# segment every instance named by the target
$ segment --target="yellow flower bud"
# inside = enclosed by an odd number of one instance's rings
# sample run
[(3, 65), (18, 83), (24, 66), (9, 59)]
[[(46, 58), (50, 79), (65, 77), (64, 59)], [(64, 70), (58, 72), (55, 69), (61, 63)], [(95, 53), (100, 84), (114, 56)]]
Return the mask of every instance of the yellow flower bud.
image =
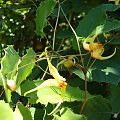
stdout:
[(53, 86), (57, 87), (61, 89), (61, 97), (64, 98), (64, 93), (65, 95), (67, 83), (65, 81), (67, 80), (61, 76), (60, 75), (57, 69), (54, 67), (49, 59), (48, 55), (47, 54), (47, 47), (45, 50), (45, 53), (47, 60), (50, 73), (53, 77), (55, 79), (50, 79), (46, 80), (41, 84), (39, 84), (41, 85), (31, 90), (27, 91), (24, 95), (28, 94), (29, 93), (33, 92), (41, 88)]
[(91, 57), (95, 58), (96, 59), (103, 60), (111, 58), (116, 52), (116, 48), (113, 53), (114, 54), (110, 54), (112, 55), (106, 57), (102, 57), (102, 55), (104, 51), (104, 45), (100, 43), (97, 42), (96, 44), (94, 41), (96, 37), (96, 35), (94, 35), (91, 39), (90, 37), (90, 42), (88, 45), (87, 40), (89, 38), (85, 39), (85, 41), (83, 43), (83, 48), (86, 50), (91, 52)]

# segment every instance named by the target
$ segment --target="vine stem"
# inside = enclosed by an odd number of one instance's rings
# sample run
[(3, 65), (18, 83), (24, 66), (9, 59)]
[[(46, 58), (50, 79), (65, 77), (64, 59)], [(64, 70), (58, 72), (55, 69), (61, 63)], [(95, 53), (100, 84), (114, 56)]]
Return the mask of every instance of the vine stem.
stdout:
[(56, 22), (54, 30), (53, 39), (53, 51), (55, 46), (55, 41), (56, 31), (58, 23), (60, 12), (60, 6), (58, 4), (58, 10)]
[(34, 5), (36, 8), (37, 10), (37, 6), (33, 0), (31, 0)]
[(84, 95), (84, 100), (81, 108), (80, 113), (81, 114), (85, 106), (87, 99), (87, 82), (86, 75), (87, 71), (83, 69), (84, 79), (85, 82), (84, 87), (85, 90)]
[(4, 91), (3, 89), (1, 93), (0, 92), (0, 97), (3, 95)]
[(94, 59), (94, 60), (89, 67), (89, 70), (91, 68), (96, 61), (96, 59)]
[[(67, 22), (73, 33), (76, 39), (78, 47), (79, 53), (82, 54), (80, 47), (79, 40), (79, 38), (76, 33), (69, 21), (64, 12), (60, 4), (60, 1), (58, 0), (59, 5), (62, 12)], [(82, 55), (80, 56), (81, 58), (82, 65), (84, 68), (84, 64)]]

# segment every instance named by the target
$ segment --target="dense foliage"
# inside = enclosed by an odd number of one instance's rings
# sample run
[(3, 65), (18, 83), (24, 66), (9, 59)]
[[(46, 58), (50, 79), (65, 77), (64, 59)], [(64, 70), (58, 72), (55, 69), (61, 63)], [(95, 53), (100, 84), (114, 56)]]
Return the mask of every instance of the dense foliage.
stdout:
[(0, 0), (0, 19), (1, 17), (0, 26), (0, 68), (0, 117), (4, 120), (120, 120), (120, 41), (120, 7), (119, 0), (42, 0)]

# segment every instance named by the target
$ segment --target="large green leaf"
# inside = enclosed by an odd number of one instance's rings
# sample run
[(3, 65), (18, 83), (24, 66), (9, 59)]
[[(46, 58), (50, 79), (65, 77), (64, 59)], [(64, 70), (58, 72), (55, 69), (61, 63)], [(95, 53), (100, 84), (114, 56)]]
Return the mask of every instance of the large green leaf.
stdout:
[(17, 108), (19, 107), (16, 107), (14, 113), (15, 120), (23, 120), (23, 117), (19, 109)]
[(120, 82), (120, 63), (119, 58), (120, 60), (119, 52), (118, 55), (117, 55), (112, 58), (108, 60), (102, 61), (98, 61), (95, 63), (93, 68), (91, 72), (91, 77), (93, 81), (102, 82), (110, 83), (116, 85)]
[(64, 109), (61, 113), (61, 119), (64, 120), (87, 120), (84, 115), (75, 114), (71, 109), (68, 108)]
[(30, 111), (32, 115), (33, 120), (43, 120), (44, 118), (44, 110), (42, 109), (32, 107), (31, 106)]
[(111, 114), (111, 108), (109, 103), (108, 100), (100, 96), (96, 97), (92, 99), (88, 100), (83, 111), (83, 113), (87, 118), (87, 120), (110, 120)]
[(9, 45), (11, 46), (8, 46), (5, 50), (5, 55), (2, 59), (1, 64), (1, 71), (2, 75), (6, 77), (7, 79), (12, 80), (13, 78), (16, 74), (18, 66), (19, 58), (18, 54), (17, 53), (14, 49), (13, 46)]
[[(69, 102), (78, 101), (83, 101), (84, 99), (84, 94), (85, 94), (83, 90), (79, 89), (78, 87), (74, 87), (68, 86), (66, 92), (65, 97), (65, 101)], [(94, 96), (89, 94), (88, 92), (87, 94), (87, 99), (93, 98)]]
[[(88, 69), (87, 76), (87, 80), (90, 81), (103, 82), (110, 83), (116, 85), (120, 82), (120, 60), (119, 51), (117, 51), (117, 54), (113, 57), (112, 58), (107, 60), (101, 61), (100, 60), (96, 61), (92, 68)], [(84, 77), (82, 71), (78, 69), (74, 69), (73, 72), (74, 73), (79, 77), (84, 80)]]
[(48, 102), (54, 104), (59, 102), (63, 100), (62, 99), (61, 96), (57, 93), (56, 92), (54, 89), (56, 88), (53, 89), (49, 87), (44, 87), (46, 88), (39, 89), (37, 93), (37, 95), (39, 99), (37, 101), (41, 103), (42, 104), (47, 104)]
[(78, 35), (79, 36), (86, 37), (90, 35), (96, 28), (98, 26), (102, 24), (105, 24), (106, 22), (106, 11), (113, 11), (117, 10), (120, 6), (117, 6), (113, 4), (103, 4), (93, 9), (84, 17), (82, 21), (80, 21), (78, 26), (76, 30), (76, 31)]
[(19, 65), (18, 66), (18, 71), (16, 81), (17, 87), (19, 87), (20, 83), (24, 80), (25, 80), (27, 76), (31, 73), (33, 68), (35, 64), (36, 59), (35, 61), (35, 59), (36, 55), (32, 48), (30, 48), (29, 50), (28, 48), (27, 54), (23, 56), (23, 57)]
[(44, 0), (46, 1), (42, 1), (40, 5), (37, 9), (36, 18), (36, 31), (38, 35), (44, 36), (44, 34), (43, 30), (47, 23), (47, 18), (51, 13), (52, 12), (54, 7), (55, 7), (56, 3), (56, 1), (54, 0)]
[[(49, 102), (50, 103), (54, 104), (60, 102), (62, 99), (60, 95), (61, 95), (61, 90), (57, 88), (53, 87), (55, 88), (51, 87), (53, 88), (49, 87), (44, 87), (46, 88), (42, 88), (38, 90), (37, 95), (39, 99), (38, 100), (40, 103), (45, 104)], [(81, 90), (77, 87), (75, 87), (67, 86), (66, 92), (64, 97), (64, 101), (70, 102), (77, 101), (83, 101), (84, 99), (84, 91)], [(95, 96), (93, 96), (88, 93), (87, 94), (87, 99), (93, 98)]]
[(54, 120), (62, 120), (61, 117), (56, 114), (54, 114)]
[(120, 21), (114, 20), (110, 21), (107, 21), (104, 25), (103, 29), (101, 30), (104, 32), (108, 32), (115, 29), (120, 28)]
[(30, 112), (29, 109), (21, 104), (19, 104), (16, 108), (14, 113), (15, 115), (16, 120), (18, 119), (21, 120), (33, 120)]
[(109, 90), (108, 98), (109, 98), (111, 106), (112, 106), (112, 112), (120, 112), (120, 85), (116, 86), (114, 85), (110, 85), (108, 90)]
[[(92, 34), (93, 34), (97, 33), (96, 34), (104, 32), (108, 32), (112, 30), (116, 29), (120, 27), (120, 22), (116, 20), (112, 20), (108, 21), (107, 18), (108, 20), (106, 13), (108, 11), (113, 11), (117, 10), (120, 6), (117, 6), (113, 4), (103, 4), (91, 10), (90, 11), (79, 23), (79, 25), (77, 27), (76, 31), (77, 35), (81, 37), (85, 37), (85, 38)], [(74, 38), (73, 47), (76, 49), (78, 49), (76, 40)]]
[(13, 112), (8, 103), (5, 103), (5, 102), (1, 100), (0, 103), (0, 118), (3, 120), (14, 120), (14, 116)]
[[(25, 81), (24, 83), (20, 85), (20, 91), (21, 89), (20, 94), (23, 95), (24, 95), (24, 93), (36, 87), (38, 86), (36, 86), (34, 81)], [(29, 97), (28, 101), (30, 102), (28, 103), (35, 104), (37, 99), (38, 99), (36, 91), (34, 92), (33, 92), (27, 95), (27, 97)], [(27, 86), (27, 87), (26, 88), (26, 86)]]

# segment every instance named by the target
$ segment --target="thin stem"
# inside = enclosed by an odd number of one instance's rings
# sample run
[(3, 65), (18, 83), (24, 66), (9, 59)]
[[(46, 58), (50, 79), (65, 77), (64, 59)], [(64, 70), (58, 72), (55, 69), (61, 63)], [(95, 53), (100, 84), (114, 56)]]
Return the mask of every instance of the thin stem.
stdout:
[(88, 67), (90, 63), (91, 57), (90, 55), (86, 68), (88, 68)]
[(60, 103), (59, 101), (57, 105), (52, 112), (47, 115), (52, 115), (60, 106), (62, 102), (60, 100)]
[(0, 97), (3, 95), (4, 91), (3, 89), (0, 95)]
[(35, 7), (37, 8), (37, 5), (33, 2), (35, 1), (31, 0)]
[(90, 69), (92, 67), (96, 60), (95, 58), (94, 60), (89, 67)]
[(85, 106), (87, 99), (87, 84), (86, 73), (84, 73), (84, 78), (85, 82), (84, 86), (85, 90), (84, 95), (84, 100), (81, 108), (80, 113), (81, 114)]
[(48, 65), (41, 79), (45, 79), (44, 78), (47, 72), (47, 74), (48, 74), (47, 70), (48, 72)]
[(52, 29), (54, 30), (54, 28), (48, 20), (47, 21), (47, 22)]
[(53, 51), (55, 46), (55, 41), (56, 31), (58, 23), (60, 11), (60, 5), (58, 5), (58, 10), (56, 22), (54, 30), (53, 39)]
[(36, 65), (37, 67), (45, 73), (49, 74), (50, 76), (50, 73), (49, 73), (41, 67), (38, 65)]
[[(80, 55), (82, 53), (80, 47), (79, 41), (79, 37), (77, 35), (75, 31), (71, 25), (64, 12), (60, 4), (59, 0), (58, 1), (59, 5), (62, 12), (65, 18), (68, 23), (68, 25), (69, 25), (71, 29), (74, 34), (77, 41), (78, 48)], [(81, 58), (83, 68), (84, 66), (84, 62), (82, 61), (83, 59), (82, 55)]]
[(57, 50), (58, 53), (60, 49), (64, 41), (64, 40), (63, 38)]

